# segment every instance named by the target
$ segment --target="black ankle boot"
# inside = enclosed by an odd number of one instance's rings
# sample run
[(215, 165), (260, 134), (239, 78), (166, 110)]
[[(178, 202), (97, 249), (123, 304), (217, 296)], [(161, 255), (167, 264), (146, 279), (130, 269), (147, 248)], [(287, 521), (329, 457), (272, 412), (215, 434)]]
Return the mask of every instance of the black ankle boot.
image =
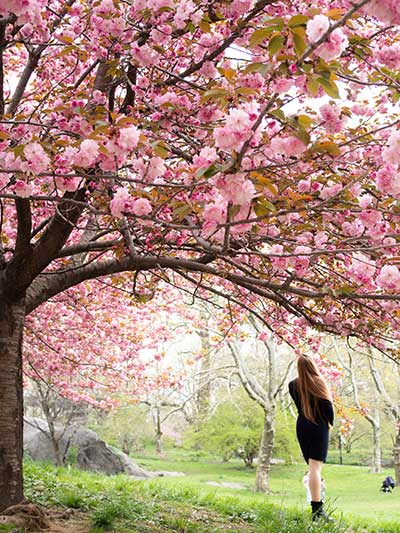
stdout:
[(312, 521), (315, 521), (322, 520), (330, 523), (335, 521), (325, 512), (325, 511), (323, 507), (323, 502), (321, 501), (311, 501), (312, 515)]

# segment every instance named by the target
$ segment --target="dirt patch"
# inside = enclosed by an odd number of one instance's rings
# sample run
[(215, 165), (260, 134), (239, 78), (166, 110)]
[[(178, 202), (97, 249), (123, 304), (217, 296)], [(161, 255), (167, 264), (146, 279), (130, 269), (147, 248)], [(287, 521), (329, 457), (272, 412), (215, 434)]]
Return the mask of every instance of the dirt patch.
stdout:
[(63, 511), (52, 509), (46, 509), (32, 504), (16, 505), (9, 508), (0, 517), (0, 524), (11, 524), (28, 532), (33, 533), (89, 533), (90, 529), (89, 518), (84, 513), (69, 509)]

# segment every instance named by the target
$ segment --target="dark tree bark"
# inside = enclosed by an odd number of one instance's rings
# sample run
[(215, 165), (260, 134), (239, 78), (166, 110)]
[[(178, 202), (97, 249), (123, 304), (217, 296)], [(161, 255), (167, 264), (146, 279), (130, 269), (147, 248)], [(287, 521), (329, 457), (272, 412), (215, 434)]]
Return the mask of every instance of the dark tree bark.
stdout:
[(23, 401), (22, 378), (22, 340), (25, 312), (24, 299), (16, 303), (0, 302), (0, 411), (1, 427), (0, 450), (0, 510), (23, 501), (23, 494), (22, 459), (23, 449)]

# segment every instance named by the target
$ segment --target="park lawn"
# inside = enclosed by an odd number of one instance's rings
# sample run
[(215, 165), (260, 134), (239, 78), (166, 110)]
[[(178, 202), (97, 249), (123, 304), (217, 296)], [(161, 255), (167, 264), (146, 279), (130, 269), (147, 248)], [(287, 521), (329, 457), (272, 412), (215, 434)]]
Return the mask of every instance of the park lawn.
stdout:
[[(174, 450), (163, 458), (143, 456), (135, 460), (149, 469), (186, 472), (182, 477), (159, 477), (143, 481), (133, 480), (125, 475), (109, 476), (80, 471), (69, 467), (63, 468), (27, 461), (25, 465), (26, 495), (32, 501), (51, 509), (75, 508), (76, 533), (99, 533), (107, 530), (116, 533), (215, 533), (219, 532), (268, 533), (370, 533), (400, 533), (400, 493), (384, 494), (379, 493), (380, 483), (386, 471), (378, 475), (369, 474), (365, 467), (326, 465), (324, 471), (330, 502), (336, 521), (336, 525), (310, 526), (308, 506), (305, 501), (305, 493), (301, 480), (305, 469), (303, 464), (272, 466), (272, 494), (268, 496), (252, 492), (255, 471), (245, 468), (238, 460), (223, 464), (208, 456), (198, 457), (188, 453)], [(208, 485), (206, 481), (242, 483), (245, 489), (232, 489)]]
[[(169, 487), (176, 486), (187, 486), (225, 497), (234, 496), (251, 505), (257, 503), (270, 502), (285, 508), (293, 508), (308, 511), (308, 505), (305, 500), (305, 490), (302, 484), (302, 478), (306, 470), (306, 465), (302, 463), (291, 465), (273, 465), (271, 471), (271, 494), (266, 496), (252, 492), (256, 470), (244, 468), (243, 463), (236, 460), (225, 463), (220, 462), (206, 455), (198, 457), (190, 453), (178, 450), (168, 450), (164, 458), (145, 455), (136, 457), (137, 463), (151, 470), (183, 471), (187, 476), (170, 478), (166, 477), (157, 479), (153, 482)], [(354, 525), (368, 525), (369, 530), (384, 530), (400, 532), (400, 489), (395, 489), (393, 493), (385, 494), (380, 491), (381, 482), (386, 475), (393, 475), (393, 470), (385, 469), (379, 474), (369, 473), (368, 467), (330, 464), (325, 464), (323, 474), (327, 487), (327, 497), (328, 505), (336, 519), (343, 518)], [(246, 489), (230, 489), (207, 485), (206, 481), (241, 483)]]

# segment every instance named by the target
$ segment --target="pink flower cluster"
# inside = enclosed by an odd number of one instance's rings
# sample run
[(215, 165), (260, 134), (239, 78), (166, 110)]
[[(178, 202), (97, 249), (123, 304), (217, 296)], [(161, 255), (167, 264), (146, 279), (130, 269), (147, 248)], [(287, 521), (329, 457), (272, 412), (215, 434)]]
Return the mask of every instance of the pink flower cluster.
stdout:
[[(348, 45), (348, 39), (341, 28), (338, 28), (329, 34), (325, 42), (322, 43), (315, 51), (316, 55), (327, 61), (333, 60), (341, 55)], [(321, 15), (317, 15), (307, 22), (306, 33), (310, 42), (314, 43), (320, 40), (329, 29), (330, 23), (328, 17)]]
[(224, 150), (239, 150), (244, 142), (249, 139), (252, 133), (251, 127), (257, 116), (253, 117), (250, 116), (249, 112), (241, 108), (230, 109), (224, 127), (219, 127), (214, 129), (213, 134), (216, 146)]
[(367, 284), (371, 283), (371, 280), (375, 274), (376, 268), (375, 261), (372, 260), (364, 254), (360, 253), (354, 253), (353, 256), (351, 265), (349, 271), (355, 280), (363, 284)]
[[(296, 275), (301, 276), (305, 274), (310, 264), (310, 256), (301, 254), (308, 254), (311, 252), (311, 248), (307, 246), (297, 246), (292, 253), (297, 254), (290, 257), (271, 257), (270, 259), (273, 266), (279, 270), (284, 270), (290, 267), (293, 268)], [(279, 244), (274, 244), (270, 249), (270, 254), (275, 255), (284, 255), (285, 253), (283, 246)]]
[(19, 25), (22, 25), (33, 22), (37, 24), (41, 19), (41, 12), (48, 0), (0, 0), (0, 16), (5, 17), (10, 13), (12, 13), (16, 15)]
[(376, 284), (382, 289), (387, 290), (400, 291), (400, 271), (396, 265), (384, 265), (381, 269), (379, 274), (376, 279)]
[(113, 198), (110, 203), (110, 208), (111, 214), (117, 218), (122, 218), (123, 213), (130, 213), (136, 216), (145, 216), (150, 214), (152, 210), (150, 202), (145, 198), (135, 198), (131, 196), (127, 188), (123, 187), (116, 190)]
[(400, 4), (398, 0), (371, 0), (363, 9), (364, 12), (369, 15), (371, 14), (386, 24), (400, 24)]
[(337, 105), (333, 104), (325, 104), (320, 107), (319, 112), (323, 127), (324, 127), (327, 133), (336, 133), (341, 132), (347, 121), (347, 116), (343, 115), (341, 109)]
[(395, 166), (391, 165), (385, 165), (376, 173), (376, 177), (375, 179), (377, 187), (380, 191), (386, 194), (396, 197), (400, 196), (400, 175), (399, 171)]
[(383, 46), (378, 48), (374, 53), (374, 57), (376, 60), (390, 69), (396, 70), (400, 70), (400, 42), (397, 42), (390, 46)]
[(219, 175), (213, 179), (213, 183), (218, 189), (222, 197), (225, 201), (230, 202), (234, 205), (249, 205), (256, 192), (255, 188), (252, 182), (245, 178), (243, 174), (237, 173), (239, 174), (233, 174)]
[(387, 141), (387, 146), (383, 149), (382, 154), (382, 158), (386, 163), (398, 166), (400, 163), (400, 131), (396, 130), (397, 131), (392, 132), (390, 136)]
[(285, 137), (275, 137), (271, 140), (270, 147), (271, 151), (274, 156), (297, 156), (303, 153), (307, 148), (304, 142), (295, 136), (287, 136)]

